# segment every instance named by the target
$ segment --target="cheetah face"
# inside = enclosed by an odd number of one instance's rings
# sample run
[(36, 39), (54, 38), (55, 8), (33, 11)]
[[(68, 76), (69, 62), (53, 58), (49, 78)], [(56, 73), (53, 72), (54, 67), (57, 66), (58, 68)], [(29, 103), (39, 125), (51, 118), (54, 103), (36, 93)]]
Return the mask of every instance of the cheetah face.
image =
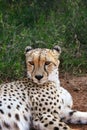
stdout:
[(34, 82), (38, 84), (42, 84), (48, 81), (53, 80), (54, 77), (55, 79), (55, 73), (57, 73), (59, 64), (59, 60), (58, 60), (61, 50), (59, 46), (54, 47), (51, 51), (51, 49), (43, 49), (39, 48), (33, 49), (29, 46), (25, 48), (26, 62), (27, 68), (27, 72), (28, 78), (30, 78)]

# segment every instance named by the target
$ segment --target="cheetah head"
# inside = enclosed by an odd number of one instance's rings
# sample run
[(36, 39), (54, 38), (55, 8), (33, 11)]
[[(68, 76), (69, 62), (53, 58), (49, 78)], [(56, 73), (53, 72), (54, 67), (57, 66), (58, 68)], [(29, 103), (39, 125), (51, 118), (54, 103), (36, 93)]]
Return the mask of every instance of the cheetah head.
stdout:
[(58, 73), (59, 59), (58, 59), (61, 52), (61, 50), (59, 46), (56, 46), (52, 49), (43, 49), (39, 48), (33, 49), (32, 47), (28, 46), (25, 49), (26, 62), (27, 70), (27, 74), (28, 78), (34, 80), (32, 81), (38, 84), (42, 84), (47, 82), (48, 81), (54, 81), (58, 80)]

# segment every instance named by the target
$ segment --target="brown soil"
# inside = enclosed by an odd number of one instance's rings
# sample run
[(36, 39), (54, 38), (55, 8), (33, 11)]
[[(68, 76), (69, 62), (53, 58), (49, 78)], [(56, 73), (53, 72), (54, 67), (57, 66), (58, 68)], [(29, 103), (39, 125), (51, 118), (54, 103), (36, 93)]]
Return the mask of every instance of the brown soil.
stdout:
[[(60, 75), (61, 86), (62, 86), (68, 90), (71, 94), (73, 98), (74, 106), (72, 107), (76, 110), (85, 111), (87, 112), (87, 75), (79, 77), (73, 76), (70, 75), (66, 73), (67, 74)], [(87, 130), (87, 125), (71, 125), (69, 126), (75, 130)]]

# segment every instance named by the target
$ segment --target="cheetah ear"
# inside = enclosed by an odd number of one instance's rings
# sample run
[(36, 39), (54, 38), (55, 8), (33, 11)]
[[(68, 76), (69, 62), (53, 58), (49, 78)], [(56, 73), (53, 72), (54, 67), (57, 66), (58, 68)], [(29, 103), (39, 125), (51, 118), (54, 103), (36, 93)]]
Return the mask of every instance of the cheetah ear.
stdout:
[(60, 46), (57, 45), (52, 48), (57, 51), (59, 55), (61, 54), (61, 50)]
[(30, 46), (27, 46), (25, 49), (25, 54), (31, 50), (34, 49)]

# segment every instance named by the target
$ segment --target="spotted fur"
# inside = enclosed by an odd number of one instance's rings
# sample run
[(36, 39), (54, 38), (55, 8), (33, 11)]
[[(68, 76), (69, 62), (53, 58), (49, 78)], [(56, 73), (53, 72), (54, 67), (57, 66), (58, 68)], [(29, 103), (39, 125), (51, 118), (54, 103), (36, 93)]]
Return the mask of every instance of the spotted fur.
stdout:
[(72, 98), (68, 91), (61, 87), (58, 75), (59, 57), (61, 51), (60, 47), (56, 46), (53, 50), (47, 49), (33, 49), (30, 47), (26, 47), (25, 52), (26, 58), (27, 72), (28, 78), (25, 80), (20, 81), (16, 81), (9, 83), (1, 84), (0, 87), (0, 130), (30, 130), (30, 129), (32, 125), (32, 129), (41, 130), (71, 130), (67, 124), (65, 123), (83, 124), (87, 124), (87, 112), (82, 112), (74, 110), (71, 109), (73, 104)]

